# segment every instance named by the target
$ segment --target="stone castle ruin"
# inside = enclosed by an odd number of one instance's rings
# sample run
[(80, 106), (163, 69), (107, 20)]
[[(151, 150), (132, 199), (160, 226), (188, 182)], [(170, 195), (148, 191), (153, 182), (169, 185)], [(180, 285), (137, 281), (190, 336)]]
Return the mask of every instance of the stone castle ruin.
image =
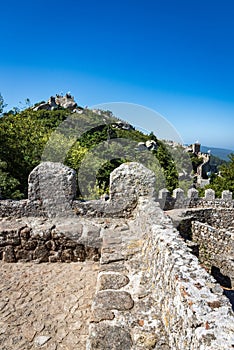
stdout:
[(41, 103), (37, 106), (33, 108), (34, 111), (43, 110), (53, 110), (61, 108), (67, 109), (71, 111), (72, 112), (80, 112), (83, 108), (78, 106), (74, 99), (74, 98), (70, 93), (66, 93), (64, 96), (61, 94), (56, 94), (56, 96), (51, 96), (48, 100), (47, 102), (43, 102)]
[[(171, 197), (165, 188), (157, 195), (155, 191), (155, 175), (141, 164), (135, 163), (125, 163), (113, 171), (110, 178), (110, 196), (108, 201), (98, 200), (82, 202), (76, 200), (76, 174), (73, 170), (59, 163), (45, 162), (36, 167), (29, 176), (29, 188), (28, 199), (19, 201), (4, 200), (0, 201), (1, 224), (0, 237), (0, 258), (3, 264), (10, 262), (15, 264), (45, 263), (56, 267), (60, 263), (95, 265), (96, 272), (90, 268), (90, 277), (95, 278), (90, 306), (90, 316), (87, 322), (87, 333), (81, 336), (78, 330), (74, 330), (69, 349), (130, 350), (146, 349), (181, 350), (229, 350), (234, 348), (234, 315), (231, 304), (224, 292), (234, 288), (234, 222), (232, 193), (225, 191), (221, 199), (216, 199), (214, 192), (208, 189), (204, 198), (199, 198), (196, 190), (191, 189), (186, 197), (181, 189), (176, 189)], [(30, 338), (26, 338), (24, 349), (42, 346), (49, 349), (59, 349), (70, 333), (62, 338), (57, 338), (59, 331), (52, 332), (50, 328), (43, 335), (43, 328), (38, 327)], [(74, 301), (73, 308), (69, 309), (69, 315), (83, 311), (82, 306)], [(83, 345), (71, 344), (77, 338), (83, 339)]]
[(196, 175), (197, 179), (197, 183), (199, 187), (203, 187), (208, 184), (210, 183), (209, 174), (218, 172), (217, 167), (217, 166), (209, 164), (211, 159), (209, 151), (208, 153), (201, 152), (201, 145), (198, 141), (190, 146), (186, 147), (186, 151), (192, 153), (202, 160), (202, 163), (197, 167), (197, 171)]

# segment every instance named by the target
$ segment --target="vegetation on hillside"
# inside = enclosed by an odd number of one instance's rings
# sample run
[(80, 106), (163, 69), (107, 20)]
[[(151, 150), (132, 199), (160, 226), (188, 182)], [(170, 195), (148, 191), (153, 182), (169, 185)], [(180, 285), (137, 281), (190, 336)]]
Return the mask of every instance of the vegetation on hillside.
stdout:
[[(178, 186), (178, 173), (172, 157), (165, 145), (152, 134), (146, 135), (139, 131), (134, 129), (125, 130), (115, 125), (118, 120), (108, 111), (100, 111), (96, 113), (85, 108), (82, 114), (73, 114), (69, 115), (69, 111), (64, 109), (48, 111), (44, 110), (34, 111), (30, 107), (20, 112), (13, 110), (4, 114), (0, 119), (0, 187), (3, 198), (21, 199), (27, 197), (27, 189), (28, 175), (42, 160), (61, 161), (79, 172), (79, 178), (85, 183), (87, 188), (99, 194), (108, 190), (110, 172), (122, 163), (129, 161), (139, 161), (148, 166), (156, 173), (158, 189), (165, 186), (171, 191)], [(157, 151), (142, 151), (137, 150), (137, 144), (152, 139), (156, 140), (158, 145)], [(1, 113), (3, 111), (4, 101), (0, 102)], [(80, 198), (83, 193), (79, 190), (77, 194)], [(93, 170), (96, 177), (91, 177)]]
[(227, 190), (232, 191), (230, 192), (234, 193), (234, 154), (229, 155), (230, 162), (226, 162), (219, 167), (220, 173), (217, 175), (212, 175), (210, 179), (210, 184), (205, 187), (206, 188), (211, 188), (215, 191), (217, 196), (221, 198), (222, 191)]
[[(93, 111), (85, 108), (81, 114), (71, 113), (67, 110), (62, 108), (57, 110), (48, 111), (44, 110), (34, 111), (29, 107), (21, 111), (15, 108), (3, 114), (6, 105), (0, 93), (0, 144), (0, 193), (3, 198), (21, 199), (27, 197), (28, 174), (42, 161), (62, 162), (76, 170), (79, 176), (78, 191), (77, 196), (81, 198), (90, 195), (94, 197), (109, 191), (109, 175), (117, 167), (124, 162), (137, 161), (152, 169), (156, 175), (156, 190), (167, 187), (171, 193), (175, 187), (179, 186), (186, 191), (193, 185), (192, 172), (195, 173), (202, 160), (194, 154), (188, 154), (182, 146), (170, 147), (161, 141), (152, 133), (147, 135), (133, 128), (122, 128), (118, 126), (119, 119), (113, 116), (112, 111)], [(219, 197), (224, 189), (234, 190), (234, 155), (230, 155), (230, 162), (223, 161), (211, 155), (211, 163), (217, 165), (220, 171), (220, 176), (211, 174), (211, 183), (207, 187), (214, 189)], [(138, 142), (144, 143), (148, 140), (154, 140), (157, 144), (157, 150), (139, 149)], [(31, 105), (27, 99), (26, 106)]]

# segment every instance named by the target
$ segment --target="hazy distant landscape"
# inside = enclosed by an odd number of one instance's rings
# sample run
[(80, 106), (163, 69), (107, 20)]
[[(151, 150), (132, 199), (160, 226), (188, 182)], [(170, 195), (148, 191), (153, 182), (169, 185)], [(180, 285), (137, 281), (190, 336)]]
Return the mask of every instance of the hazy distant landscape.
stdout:
[(218, 148), (214, 147), (204, 146), (202, 144), (201, 149), (201, 151), (205, 153), (206, 153), (210, 150), (211, 151), (211, 155), (213, 155), (221, 159), (228, 161), (229, 159), (228, 155), (231, 155), (229, 154), (234, 153), (234, 150), (227, 149), (223, 148)]

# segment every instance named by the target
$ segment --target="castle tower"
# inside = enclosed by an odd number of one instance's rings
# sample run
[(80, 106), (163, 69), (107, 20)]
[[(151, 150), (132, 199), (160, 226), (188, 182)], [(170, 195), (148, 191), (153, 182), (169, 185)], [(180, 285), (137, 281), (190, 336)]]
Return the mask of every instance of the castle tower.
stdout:
[(201, 144), (197, 141), (197, 142), (192, 145), (192, 150), (194, 154), (196, 154), (200, 153)]

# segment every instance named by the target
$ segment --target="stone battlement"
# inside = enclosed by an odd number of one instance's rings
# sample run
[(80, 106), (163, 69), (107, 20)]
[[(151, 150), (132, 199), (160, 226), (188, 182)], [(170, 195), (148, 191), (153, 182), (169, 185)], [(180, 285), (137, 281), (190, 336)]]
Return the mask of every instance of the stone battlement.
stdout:
[(186, 196), (184, 191), (182, 189), (178, 188), (174, 190), (172, 196), (171, 196), (169, 191), (165, 188), (160, 190), (158, 196), (158, 200), (160, 204), (161, 208), (166, 210), (184, 208), (196, 208), (200, 207), (207, 208), (234, 208), (234, 202), (232, 192), (226, 190), (222, 192), (222, 198), (217, 198), (214, 190), (210, 189), (205, 189), (205, 197), (199, 197), (199, 191), (193, 188), (189, 189)]
[[(189, 349), (194, 350), (229, 350), (234, 347), (234, 314), (230, 303), (219, 283), (202, 266), (182, 236), (173, 225), (171, 218), (160, 208), (155, 192), (155, 174), (138, 163), (126, 163), (115, 169), (110, 178), (110, 199), (106, 201), (91, 201), (82, 203), (75, 200), (75, 172), (59, 163), (43, 163), (34, 169), (29, 178), (29, 198), (25, 201), (0, 201), (1, 231), (1, 244), (2, 258), (6, 258), (9, 248), (20, 258), (19, 249), (27, 251), (28, 257), (39, 259), (38, 251), (43, 250), (49, 262), (52, 256), (59, 257), (57, 261), (65, 261), (73, 256), (77, 259), (99, 260), (99, 268), (91, 307), (92, 315), (89, 321), (89, 333), (86, 339), (86, 350), (105, 350), (109, 349), (124, 350), (156, 349), (173, 350)], [(181, 220), (196, 220), (192, 211), (205, 212), (213, 209), (203, 207), (196, 209), (187, 208)], [(194, 230), (199, 240), (204, 227), (194, 223)], [(223, 208), (217, 210), (227, 210)]]

